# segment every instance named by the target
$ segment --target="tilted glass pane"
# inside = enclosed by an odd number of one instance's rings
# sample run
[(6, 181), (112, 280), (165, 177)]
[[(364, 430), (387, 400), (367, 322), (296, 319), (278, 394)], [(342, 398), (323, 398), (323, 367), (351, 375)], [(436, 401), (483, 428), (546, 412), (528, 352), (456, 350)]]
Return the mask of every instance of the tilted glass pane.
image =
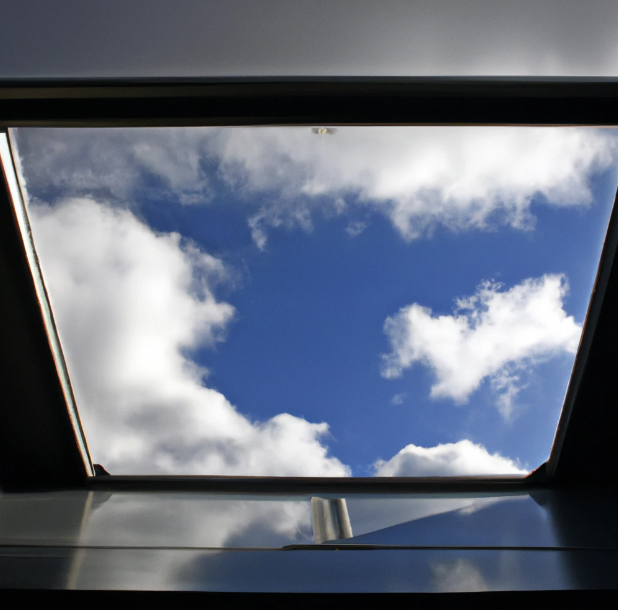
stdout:
[(315, 127), (288, 127), (124, 129), (22, 129), (11, 132), (20, 157), (31, 225), (93, 460), (114, 474), (155, 473), (305, 476), (404, 476), (526, 473), (547, 459), (575, 356), (614, 195), (616, 140), (613, 130), (578, 128), (487, 127)]

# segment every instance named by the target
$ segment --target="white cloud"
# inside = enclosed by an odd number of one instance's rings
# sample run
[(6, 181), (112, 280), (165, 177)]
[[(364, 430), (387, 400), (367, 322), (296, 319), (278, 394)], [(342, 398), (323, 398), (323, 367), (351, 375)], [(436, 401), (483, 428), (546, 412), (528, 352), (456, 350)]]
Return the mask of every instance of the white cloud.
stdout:
[(513, 401), (522, 384), (520, 377), (538, 361), (563, 353), (575, 354), (582, 327), (563, 309), (563, 299), (567, 291), (565, 276), (548, 274), (538, 278), (530, 278), (504, 292), (500, 284), (483, 282), (473, 296), (458, 300), (453, 315), (435, 315), (430, 309), (414, 303), (401, 309), (398, 313), (385, 321), (384, 329), (390, 341), (392, 351), (383, 357), (383, 376), (390, 378), (398, 377), (408, 368), (417, 363), (425, 365), (433, 371), (436, 380), (430, 392), (433, 398), (447, 397), (462, 403), (487, 379), (498, 396), (498, 406), (505, 416), (509, 416), (513, 408)]
[(615, 146), (613, 136), (601, 130), (564, 128), (464, 127), (346, 127), (330, 138), (316, 137), (307, 129), (266, 128), (228, 130), (218, 143), (223, 175), (248, 197), (255, 193), (268, 193), (271, 202), (253, 217), (253, 227), (263, 241), (267, 226), (278, 226), (285, 223), (307, 227), (311, 211), (318, 207), (325, 209), (335, 199), (343, 199), (349, 204), (363, 205), (387, 215), (405, 239), (415, 239), (440, 224), (455, 230), (509, 225), (520, 229), (534, 222), (530, 210), (531, 200), (539, 195), (552, 205), (586, 205), (592, 202), (588, 182), (591, 173), (610, 165)]
[[(212, 128), (96, 130), (21, 130), (19, 134), (20, 152), (27, 157), (26, 176), (31, 192), (45, 191), (45, 200), (59, 192), (76, 196), (104, 195), (128, 202), (136, 191), (174, 198), (182, 202), (208, 202), (216, 191), (212, 180), (226, 184), (245, 201), (249, 223), (257, 246), (265, 246), (269, 229), (282, 226), (312, 230), (312, 215), (317, 211), (338, 214), (351, 205), (363, 206), (387, 216), (404, 239), (416, 239), (442, 224), (452, 230), (483, 229), (504, 225), (520, 228), (532, 227), (534, 219), (529, 207), (536, 196), (552, 205), (589, 205), (592, 199), (588, 183), (591, 173), (609, 167), (616, 149), (613, 132), (582, 128), (484, 127), (341, 127), (333, 137), (316, 136), (309, 128), (252, 128)], [(347, 230), (354, 235), (362, 225), (351, 223)]]
[(136, 191), (157, 198), (170, 198), (184, 203), (207, 202), (212, 194), (209, 176), (203, 165), (208, 161), (208, 152), (205, 147), (214, 130), (190, 129), (92, 129), (15, 129), (19, 144), (20, 156), (27, 161), (23, 168), (30, 193), (47, 201), (59, 197), (63, 199), (69, 196), (111, 199), (131, 204)]
[(32, 226), (93, 459), (115, 473), (155, 473), (337, 476), (349, 474), (349, 469), (329, 455), (320, 440), (329, 432), (327, 423), (311, 423), (284, 412), (265, 422), (252, 422), (239, 413), (220, 393), (203, 385), (205, 373), (191, 359), (192, 351), (219, 341), (234, 313), (233, 307), (216, 299), (211, 288), (228, 275), (220, 260), (203, 253), (176, 234), (156, 234), (130, 212), (84, 199), (72, 199), (53, 206), (35, 204), (30, 206)]
[(368, 225), (369, 224), (365, 221), (356, 220), (351, 222), (346, 226), (345, 230), (348, 235), (352, 238), (356, 237), (364, 232)]
[(528, 473), (512, 460), (496, 453), (490, 454), (484, 446), (465, 439), (454, 443), (440, 444), (433, 447), (422, 447), (411, 444), (406, 446), (388, 461), (379, 460), (374, 464), (376, 476), (459, 476), (526, 474)]

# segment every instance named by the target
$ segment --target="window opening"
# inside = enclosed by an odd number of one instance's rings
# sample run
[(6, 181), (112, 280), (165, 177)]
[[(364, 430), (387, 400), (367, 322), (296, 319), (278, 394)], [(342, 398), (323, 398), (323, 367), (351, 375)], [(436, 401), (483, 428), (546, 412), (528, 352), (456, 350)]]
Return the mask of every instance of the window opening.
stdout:
[(613, 130), (582, 128), (482, 127), (312, 127), (85, 129), (14, 129), (11, 134), (21, 168), (21, 190), (26, 196), (29, 219), (93, 460), (113, 474), (168, 474), (314, 476), (524, 475), (544, 461), (549, 452), (578, 345), (614, 194), (616, 142)]

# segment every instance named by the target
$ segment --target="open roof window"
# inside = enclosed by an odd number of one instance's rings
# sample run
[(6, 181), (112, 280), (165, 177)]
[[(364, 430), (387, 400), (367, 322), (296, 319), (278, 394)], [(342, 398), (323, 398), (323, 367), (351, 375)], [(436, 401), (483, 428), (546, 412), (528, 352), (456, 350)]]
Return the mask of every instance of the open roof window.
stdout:
[(400, 476), (525, 474), (547, 460), (578, 347), (614, 195), (616, 136), (611, 130), (567, 127), (317, 127), (18, 129), (11, 131), (34, 238), (92, 458), (114, 474), (173, 474), (311, 476)]

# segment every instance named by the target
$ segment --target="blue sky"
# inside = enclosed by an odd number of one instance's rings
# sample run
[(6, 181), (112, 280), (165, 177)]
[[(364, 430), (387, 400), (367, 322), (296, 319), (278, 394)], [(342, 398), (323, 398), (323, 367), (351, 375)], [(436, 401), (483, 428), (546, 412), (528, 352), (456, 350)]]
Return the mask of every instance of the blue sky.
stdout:
[[(115, 472), (186, 472), (250, 474), (427, 474), (507, 472), (538, 467), (548, 456), (588, 302), (615, 189), (613, 133), (587, 131), (539, 139), (538, 133), (479, 138), (472, 129), (441, 139), (438, 131), (409, 149), (405, 138), (373, 133), (355, 140), (342, 128), (334, 136), (317, 136), (302, 128), (289, 140), (284, 129), (251, 141), (251, 130), (166, 134), (144, 139), (138, 132), (21, 130), (18, 141), (37, 244), (94, 459)], [(132, 355), (120, 374), (115, 367), (130, 336), (126, 320), (152, 317), (151, 333), (173, 321), (168, 343), (146, 349), (158, 374), (138, 391), (141, 369), (131, 377)], [(168, 287), (154, 269), (139, 296), (130, 297), (150, 246), (169, 259), (179, 258)], [(212, 420), (200, 438), (198, 409), (210, 409), (210, 401), (236, 407), (238, 433)], [(438, 327), (438, 315), (461, 330), (462, 312), (473, 311), (476, 326), (441, 336), (442, 347), (424, 331)], [(483, 281), (490, 281), (486, 304), (503, 307), (490, 319), (478, 300), (455, 313), (456, 299), (472, 297)], [(179, 291), (177, 312), (162, 299), (160, 315), (147, 286)], [(477, 368), (465, 369), (488, 344), (503, 352), (503, 364), (492, 367), (498, 356), (479, 356)], [(518, 351), (499, 336), (510, 332), (533, 337)], [(426, 311), (414, 325), (400, 311), (415, 304)], [(114, 284), (118, 265), (133, 269), (133, 281)], [(412, 443), (413, 466), (391, 460)], [(540, 324), (522, 311), (529, 305), (546, 312)], [(471, 356), (451, 367), (448, 359), (458, 348)], [(399, 352), (384, 325), (394, 319)], [(456, 466), (470, 457), (475, 450), (482, 465)], [(148, 392), (176, 367), (155, 398)], [(296, 152), (307, 131), (310, 152)], [(123, 328), (122, 340), (106, 346), (117, 328)], [(188, 393), (205, 391), (194, 403), (183, 402)], [(187, 366), (201, 367), (188, 386)], [(98, 223), (110, 226), (108, 238), (96, 232)], [(397, 361), (390, 379), (385, 354)], [(185, 418), (186, 428), (176, 430), (170, 421)], [(534, 145), (540, 152), (530, 162), (526, 148)], [(87, 245), (92, 263), (76, 254)], [(195, 322), (183, 330), (183, 312)], [(151, 439), (147, 449), (141, 448), (140, 435)], [(142, 243), (144, 259), (132, 258)], [(156, 361), (158, 349), (173, 352)], [(435, 447), (450, 446), (451, 458)], [(196, 249), (208, 258), (197, 262)], [(276, 419), (288, 412), (295, 420)], [(308, 426), (325, 422), (329, 429)]]
[[(388, 342), (382, 328), (385, 318), (414, 300), (442, 313), (451, 313), (456, 297), (473, 293), (480, 280), (494, 278), (509, 287), (524, 279), (550, 273), (565, 273), (571, 287), (564, 308), (580, 322), (584, 318), (614, 192), (611, 174), (594, 179), (595, 205), (588, 209), (558, 210), (534, 205), (538, 223), (533, 231), (504, 230), (455, 234), (441, 229), (431, 238), (408, 243), (399, 237), (385, 218), (372, 217), (363, 233), (352, 238), (345, 231), (350, 217), (317, 218), (310, 233), (297, 229), (278, 229), (270, 237), (265, 253), (252, 246), (245, 214), (225, 213), (232, 205), (225, 193), (211, 208), (197, 208), (156, 202), (141, 209), (149, 225), (160, 231), (176, 231), (194, 240), (210, 253), (227, 256), (243, 270), (242, 286), (224, 296), (239, 311), (226, 339), (213, 350), (201, 349), (196, 358), (212, 371), (208, 381), (253, 419), (264, 420), (286, 410), (312, 421), (328, 421), (333, 438), (329, 442), (333, 452), (360, 476), (368, 474), (376, 457), (386, 458), (410, 442), (427, 447), (467, 437), (505, 455), (515, 456), (533, 468), (547, 459), (573, 360), (568, 354), (537, 367), (520, 399), (525, 409), (513, 422), (506, 422), (492, 406), (492, 394), (480, 389), (464, 407), (447, 399), (433, 400), (429, 397), (430, 375), (421, 365), (395, 381), (381, 377), (379, 355), (388, 351)], [(393, 397), (404, 394), (402, 404), (392, 404)]]

